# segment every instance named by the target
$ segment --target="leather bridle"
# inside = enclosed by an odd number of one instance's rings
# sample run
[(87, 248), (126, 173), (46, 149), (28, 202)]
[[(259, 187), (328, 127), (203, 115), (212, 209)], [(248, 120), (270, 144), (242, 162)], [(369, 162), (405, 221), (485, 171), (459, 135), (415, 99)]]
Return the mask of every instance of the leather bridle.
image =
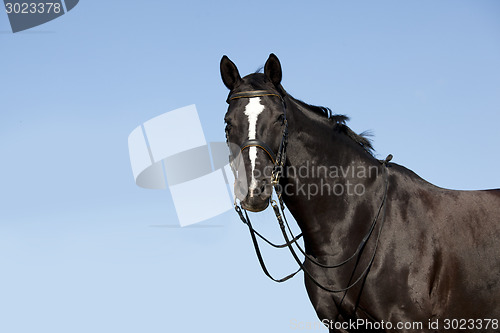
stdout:
[[(282, 96), (272, 91), (266, 90), (254, 90), (252, 91), (244, 91), (230, 94), (226, 101), (229, 105), (232, 100), (244, 98), (271, 96), (280, 98), (283, 105), (284, 126), (280, 145), (277, 154), (264, 142), (258, 139), (250, 139), (243, 142), (240, 146), (240, 153), (250, 147), (256, 147), (265, 151), (273, 163), (273, 168), (271, 176), (271, 183), (276, 192), (281, 203), (282, 203), (281, 193), (277, 190), (280, 178), (282, 174), (284, 166), (286, 162), (286, 151), (288, 140), (288, 124), (286, 116), (286, 105)], [(266, 276), (276, 282), (284, 282), (296, 275), (302, 268), (280, 279), (274, 278), (268, 271), (263, 259), (258, 242), (256, 237), (258, 237), (273, 247), (278, 248), (284, 248), (289, 246), (294, 243), (298, 245), (297, 241), (302, 237), (302, 232), (294, 237), (292, 234), (292, 240), (287, 240), (285, 244), (275, 244), (262, 235), (254, 229), (249, 218), (246, 210), (241, 208), (237, 203), (235, 197), (234, 207), (242, 222), (248, 226), (255, 251), (262, 269)], [(230, 160), (235, 161), (230, 148)], [(276, 207), (276, 201), (271, 200), (273, 207)]]
[(230, 94), (226, 101), (229, 105), (232, 100), (244, 98), (271, 96), (280, 98), (283, 106), (283, 114), (284, 118), (283, 123), (283, 128), (281, 141), (279, 146), (277, 155), (264, 141), (257, 139), (250, 139), (243, 142), (240, 146), (240, 154), (246, 149), (250, 147), (256, 147), (261, 149), (266, 152), (273, 164), (273, 169), (271, 175), (271, 184), (274, 186), (278, 184), (286, 161), (286, 150), (288, 138), (288, 124), (286, 116), (286, 105), (282, 96), (275, 92), (267, 90), (253, 90), (251, 91), (243, 91)]
[[(272, 243), (254, 229), (249, 218), (246, 210), (241, 208), (237, 203), (235, 198), (235, 209), (243, 223), (247, 225), (249, 229), (254, 247), (261, 267), (265, 274), (272, 280), (276, 282), (283, 282), (291, 278), (302, 270), (311, 280), (316, 285), (323, 290), (334, 293), (346, 292), (365, 279), (373, 263), (380, 238), (381, 232), (385, 219), (385, 211), (388, 187), (388, 181), (387, 166), (393, 155), (388, 155), (386, 159), (379, 161), (383, 164), (384, 172), (384, 190), (381, 202), (371, 224), (369, 229), (358, 246), (357, 249), (350, 257), (343, 261), (332, 265), (326, 265), (321, 263), (315, 258), (305, 252), (297, 242), (302, 237), (302, 233), (294, 237), (291, 229), (286, 219), (284, 212), (284, 204), (279, 186), (280, 177), (283, 173), (283, 169), (286, 162), (286, 151), (288, 140), (288, 124), (286, 118), (286, 105), (282, 96), (272, 91), (264, 90), (255, 90), (251, 91), (244, 91), (230, 94), (226, 101), (228, 104), (234, 99), (270, 96), (279, 97), (283, 104), (284, 124), (282, 135), (282, 139), (277, 154), (264, 142), (258, 139), (253, 139), (247, 140), (240, 145), (240, 152), (250, 147), (256, 147), (265, 151), (273, 163), (273, 171), (271, 177), (271, 183), (277, 194), (279, 204), (274, 200), (270, 200), (281, 230), (286, 244), (277, 245)], [(299, 266), (298, 270), (280, 279), (274, 278), (267, 269), (265, 264), (257, 241), (256, 236), (260, 238), (272, 246), (278, 248), (288, 247), (293, 257)], [(357, 258), (355, 266), (348, 284), (345, 288), (333, 289), (320, 283), (305, 267), (292, 246), (293, 242), (305, 257), (305, 259), (322, 268), (338, 268)], [(382, 216), (373, 252), (366, 267), (358, 278), (353, 283), (354, 274), (362, 252), (365, 246), (372, 234), (381, 214)], [(288, 238), (287, 229), (290, 234), (293, 239)], [(341, 303), (346, 295), (342, 297)], [(232, 155), (231, 148), (229, 153)]]

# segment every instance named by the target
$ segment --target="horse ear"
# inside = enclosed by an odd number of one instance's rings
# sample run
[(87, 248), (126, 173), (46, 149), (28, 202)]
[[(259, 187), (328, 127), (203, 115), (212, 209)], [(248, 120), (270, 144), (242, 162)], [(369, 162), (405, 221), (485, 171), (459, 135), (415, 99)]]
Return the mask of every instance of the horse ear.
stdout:
[(280, 83), (282, 78), (282, 73), (281, 66), (279, 60), (275, 54), (271, 53), (268, 59), (265, 64), (264, 68), (264, 72), (265, 74), (271, 81), (275, 86), (279, 86)]
[(224, 55), (221, 60), (220, 65), (220, 69), (222, 80), (225, 85), (229, 90), (233, 90), (236, 84), (241, 78), (237, 68), (235, 64), (225, 55)]

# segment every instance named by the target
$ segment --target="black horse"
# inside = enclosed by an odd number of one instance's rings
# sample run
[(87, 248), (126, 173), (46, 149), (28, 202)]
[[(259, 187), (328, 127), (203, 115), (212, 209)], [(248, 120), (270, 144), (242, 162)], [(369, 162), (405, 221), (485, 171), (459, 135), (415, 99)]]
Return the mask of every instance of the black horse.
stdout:
[[(254, 73), (241, 78), (236, 66), (225, 55), (220, 62), (223, 83), (230, 91), (228, 99), (229, 107), (225, 116), (227, 141), (230, 145), (232, 163), (236, 174), (235, 191), (243, 209), (236, 208), (245, 223), (249, 223), (247, 211), (260, 212), (271, 203), (285, 235), (286, 245), (304, 272), (306, 289), (319, 318), (332, 332), (375, 331), (417, 332), (472, 331), (499, 332), (500, 306), (500, 190), (462, 191), (443, 189), (427, 182), (410, 170), (397, 164), (378, 160), (373, 156), (370, 141), (346, 127), (347, 116), (333, 115), (328, 108), (309, 105), (290, 96), (281, 85), (282, 71), (278, 58), (272, 53), (264, 66), (264, 73)], [(302, 232), (305, 258), (301, 261), (294, 250), (298, 245), (292, 235), (286, 236), (280, 204), (272, 199), (273, 188), (277, 190), (279, 202), (284, 203), (296, 220)], [(259, 252), (259, 260), (268, 274)]]

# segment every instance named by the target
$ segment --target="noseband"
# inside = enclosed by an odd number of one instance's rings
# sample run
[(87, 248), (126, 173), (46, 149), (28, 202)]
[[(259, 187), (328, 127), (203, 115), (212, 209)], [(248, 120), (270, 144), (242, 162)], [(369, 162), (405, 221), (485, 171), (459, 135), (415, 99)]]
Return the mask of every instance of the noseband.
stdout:
[(286, 117), (286, 105), (281, 95), (275, 92), (267, 90), (255, 90), (251, 91), (244, 91), (231, 94), (226, 101), (228, 104), (233, 100), (244, 98), (248, 98), (270, 96), (279, 97), (283, 105), (284, 125), (281, 142), (277, 154), (264, 142), (258, 139), (250, 139), (243, 142), (240, 146), (240, 152), (241, 152), (250, 147), (256, 147), (265, 151), (273, 163), (273, 167), (271, 179), (271, 183), (275, 186), (278, 182), (286, 160), (286, 149), (288, 137), (288, 125)]

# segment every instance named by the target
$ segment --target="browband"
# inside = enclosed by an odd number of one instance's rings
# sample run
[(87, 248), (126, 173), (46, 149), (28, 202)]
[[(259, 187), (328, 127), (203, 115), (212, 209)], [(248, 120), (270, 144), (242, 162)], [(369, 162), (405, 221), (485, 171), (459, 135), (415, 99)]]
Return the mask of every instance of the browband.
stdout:
[(245, 91), (234, 93), (230, 95), (229, 96), (226, 101), (229, 104), (230, 101), (235, 99), (244, 98), (260, 97), (265, 96), (274, 96), (279, 97), (283, 101), (282, 96), (275, 92), (266, 90), (254, 90), (250, 91)]

